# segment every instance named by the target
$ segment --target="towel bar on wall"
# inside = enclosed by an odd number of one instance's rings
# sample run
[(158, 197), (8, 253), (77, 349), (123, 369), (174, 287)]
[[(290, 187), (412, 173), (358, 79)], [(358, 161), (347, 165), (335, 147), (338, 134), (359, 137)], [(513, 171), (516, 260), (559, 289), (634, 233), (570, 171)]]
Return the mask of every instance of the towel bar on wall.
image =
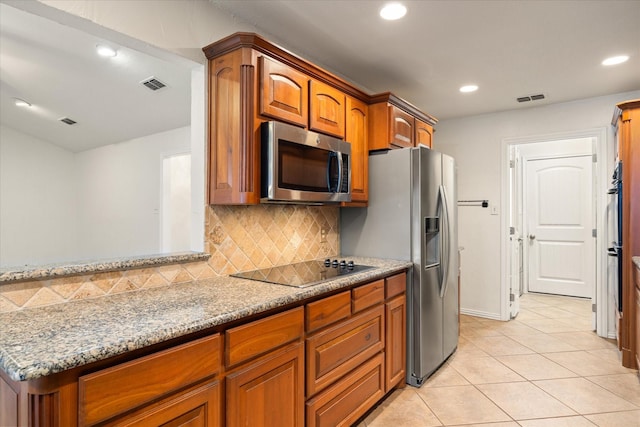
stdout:
[(475, 206), (480, 207), (487, 208), (489, 204), (488, 200), (484, 199), (485, 200), (458, 200), (458, 206)]

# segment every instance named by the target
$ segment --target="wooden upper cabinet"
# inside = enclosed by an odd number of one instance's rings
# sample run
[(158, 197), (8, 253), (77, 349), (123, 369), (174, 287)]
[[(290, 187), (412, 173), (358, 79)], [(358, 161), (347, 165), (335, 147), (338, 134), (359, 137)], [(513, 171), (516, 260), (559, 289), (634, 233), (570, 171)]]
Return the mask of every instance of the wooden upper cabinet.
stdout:
[(375, 104), (369, 106), (369, 110), (371, 118), (369, 125), (369, 150), (375, 150), (397, 148), (414, 147), (415, 127), (414, 117), (410, 114), (393, 105), (384, 102)]
[(269, 117), (305, 127), (307, 127), (309, 97), (308, 86), (309, 78), (302, 73), (292, 68), (263, 56), (259, 56), (259, 66), (261, 71), (260, 90), (260, 114)]
[(416, 118), (415, 121), (415, 147), (421, 144), (432, 148), (433, 132), (433, 127), (426, 123)]
[(309, 125), (310, 129), (316, 131), (328, 134), (339, 138), (344, 139), (345, 135), (345, 94), (338, 90), (326, 84), (311, 79), (310, 84), (310, 121)]
[(368, 126), (368, 106), (363, 102), (348, 96), (346, 99), (346, 141), (351, 143), (352, 154), (351, 173), (351, 187), (352, 202), (344, 204), (342, 206), (353, 206), (365, 204), (368, 202)]
[(208, 204), (258, 204), (260, 197), (259, 168), (259, 154), (256, 139), (257, 134), (254, 107), (254, 82), (255, 68), (243, 50), (239, 49), (211, 60), (209, 70), (210, 85), (209, 102), (209, 179)]
[(399, 147), (410, 147), (414, 146), (414, 133), (415, 126), (414, 117), (400, 109), (394, 106), (389, 106), (389, 112), (391, 130), (390, 139), (390, 144)]

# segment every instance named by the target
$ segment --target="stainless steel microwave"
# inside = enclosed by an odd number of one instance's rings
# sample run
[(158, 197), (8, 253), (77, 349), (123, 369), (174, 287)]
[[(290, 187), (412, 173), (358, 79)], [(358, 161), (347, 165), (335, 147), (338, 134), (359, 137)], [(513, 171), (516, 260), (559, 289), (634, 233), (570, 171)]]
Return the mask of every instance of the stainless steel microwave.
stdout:
[(291, 125), (274, 121), (261, 123), (261, 202), (308, 203), (319, 204), (351, 201), (351, 144), (339, 139), (310, 131)]

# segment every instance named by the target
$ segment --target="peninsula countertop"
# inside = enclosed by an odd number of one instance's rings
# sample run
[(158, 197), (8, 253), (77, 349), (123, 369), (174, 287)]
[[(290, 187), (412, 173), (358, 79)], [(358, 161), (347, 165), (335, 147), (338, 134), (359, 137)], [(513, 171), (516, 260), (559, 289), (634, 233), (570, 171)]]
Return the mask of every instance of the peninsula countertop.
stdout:
[(0, 368), (12, 379), (18, 381), (32, 380), (105, 359), (240, 319), (356, 284), (388, 276), (411, 267), (411, 262), (384, 259), (349, 257), (359, 264), (368, 265), (376, 268), (304, 288), (298, 288), (230, 277), (221, 277), (162, 287), (0, 314)]

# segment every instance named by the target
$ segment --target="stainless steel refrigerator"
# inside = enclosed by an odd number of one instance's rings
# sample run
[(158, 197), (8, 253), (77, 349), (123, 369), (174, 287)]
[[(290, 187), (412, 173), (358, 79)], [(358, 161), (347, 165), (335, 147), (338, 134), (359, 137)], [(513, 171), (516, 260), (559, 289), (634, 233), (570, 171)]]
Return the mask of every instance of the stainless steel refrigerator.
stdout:
[(414, 263), (409, 275), (407, 293), (407, 383), (419, 387), (458, 347), (458, 265), (456, 167), (453, 157), (422, 147), (416, 147), (372, 153), (369, 158), (369, 202), (367, 208), (341, 208), (340, 230), (342, 254), (406, 260)]

